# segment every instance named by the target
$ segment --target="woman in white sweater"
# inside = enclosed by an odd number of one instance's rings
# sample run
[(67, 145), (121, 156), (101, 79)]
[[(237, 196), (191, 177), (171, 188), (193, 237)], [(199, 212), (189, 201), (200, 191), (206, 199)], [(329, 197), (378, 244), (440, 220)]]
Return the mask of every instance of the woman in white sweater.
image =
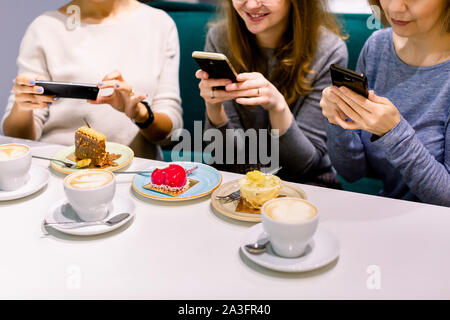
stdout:
[[(28, 28), (22, 41), (17, 61), (18, 73), (2, 122), (5, 135), (72, 146), (76, 129), (84, 124), (84, 119), (95, 129), (105, 134), (108, 140), (129, 145), (138, 156), (162, 160), (162, 154), (158, 145), (170, 140), (171, 132), (183, 126), (178, 78), (179, 58), (179, 44), (177, 30), (173, 20), (164, 12), (132, 0), (74, 0), (56, 11), (47, 12), (35, 19)], [(65, 99), (42, 95), (43, 88), (35, 85), (36, 79), (88, 83), (98, 83), (99, 88), (114, 88), (112, 96), (99, 96), (96, 101)], [(74, 23), (73, 9), (80, 12), (80, 23)]]

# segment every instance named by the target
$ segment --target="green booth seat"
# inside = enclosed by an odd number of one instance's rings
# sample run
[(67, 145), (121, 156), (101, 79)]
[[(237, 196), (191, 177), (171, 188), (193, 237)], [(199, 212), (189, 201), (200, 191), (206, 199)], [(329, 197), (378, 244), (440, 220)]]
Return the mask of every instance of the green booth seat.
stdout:
[[(202, 51), (205, 45), (208, 28), (207, 24), (215, 18), (216, 14), (216, 6), (208, 4), (173, 2), (158, 1), (148, 3), (150, 6), (164, 10), (174, 21), (177, 27), (180, 44), (180, 70), (179, 74), (180, 90), (182, 104), (184, 128), (190, 132), (192, 138), (194, 131), (194, 121), (199, 121), (204, 122), (205, 114), (205, 106), (204, 101), (201, 97), (198, 85), (199, 81), (195, 76), (198, 67), (192, 57), (192, 51)], [(163, 148), (164, 161), (172, 162), (172, 148), (176, 141), (171, 146)], [(195, 161), (199, 159), (198, 155), (194, 152), (186, 152), (187, 154), (182, 154), (183, 159), (191, 159), (191, 161)]]
[[(195, 78), (195, 73), (198, 67), (191, 55), (193, 51), (204, 49), (209, 22), (214, 22), (217, 10), (216, 6), (208, 4), (158, 1), (148, 3), (150, 6), (164, 10), (174, 20), (178, 30), (180, 45), (180, 71), (179, 78), (182, 103), (184, 127), (194, 138), (194, 121), (204, 122), (205, 112), (204, 100), (200, 96), (200, 92), (198, 86), (199, 80)], [(343, 32), (349, 36), (346, 41), (349, 53), (349, 68), (354, 70), (360, 52), (366, 40), (374, 30), (368, 29), (367, 24), (370, 14), (339, 14), (338, 18), (343, 27)], [(369, 178), (365, 178), (353, 183), (350, 183), (339, 177), (345, 190), (377, 195), (381, 187), (381, 181)], [(204, 163), (210, 159), (211, 154), (202, 154), (198, 152), (188, 151), (174, 154), (172, 159), (172, 148), (175, 143), (170, 147), (163, 148), (164, 160), (169, 162), (173, 160), (200, 161)]]

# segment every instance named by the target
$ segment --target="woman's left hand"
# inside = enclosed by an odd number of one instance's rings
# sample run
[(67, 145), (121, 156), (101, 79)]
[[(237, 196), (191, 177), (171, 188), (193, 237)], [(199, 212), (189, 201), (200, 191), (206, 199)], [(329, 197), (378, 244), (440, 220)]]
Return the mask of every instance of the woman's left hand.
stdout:
[(134, 119), (138, 118), (143, 112), (146, 112), (145, 106), (141, 109), (139, 102), (145, 99), (147, 95), (134, 95), (134, 92), (132, 88), (123, 78), (119, 71), (114, 71), (104, 77), (102, 81), (98, 85), (98, 89), (113, 88), (115, 92), (109, 96), (98, 96), (96, 100), (88, 100), (89, 103), (96, 104), (108, 104), (117, 110), (126, 114), (129, 118)]
[(234, 98), (236, 98), (236, 102), (242, 105), (254, 106), (261, 105), (266, 111), (284, 111), (288, 106), (284, 97), (273, 84), (266, 79), (261, 73), (254, 72), (252, 73), (242, 73), (237, 76), (238, 83), (234, 83), (226, 85), (226, 91), (232, 93)]
[(401, 121), (401, 116), (397, 108), (389, 99), (375, 95), (374, 91), (370, 90), (368, 99), (360, 95), (345, 87), (332, 87), (331, 91), (336, 97), (335, 101), (333, 101), (346, 116), (353, 121), (344, 121), (341, 119), (336, 119), (337, 124), (346, 129), (361, 129), (381, 137), (395, 127)]

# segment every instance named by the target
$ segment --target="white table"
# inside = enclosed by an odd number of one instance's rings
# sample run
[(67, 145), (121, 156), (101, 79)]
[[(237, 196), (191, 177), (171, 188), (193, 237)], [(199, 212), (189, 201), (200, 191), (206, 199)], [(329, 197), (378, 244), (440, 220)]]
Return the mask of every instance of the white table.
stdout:
[[(63, 197), (62, 176), (53, 172), (47, 187), (33, 195), (17, 200), (0, 202), (0, 237), (1, 249), (0, 272), (0, 299), (274, 299), (450, 299), (450, 209), (448, 208), (302, 185), (310, 200), (319, 208), (321, 216), (320, 227), (332, 232), (339, 238), (341, 247), (340, 258), (324, 268), (306, 273), (290, 274), (276, 272), (262, 268), (245, 258), (239, 251), (240, 240), (252, 224), (229, 219), (213, 211), (208, 197), (187, 202), (165, 203), (151, 200), (135, 195), (130, 186), (131, 177), (119, 176), (118, 192), (133, 199), (136, 205), (136, 217), (134, 222), (108, 234), (89, 237), (70, 236), (52, 230), (47, 236), (41, 223), (51, 205)], [(61, 146), (33, 144), (33, 154), (51, 157)], [(157, 164), (153, 161), (136, 158), (129, 169), (141, 169)], [(380, 273), (380, 289), (366, 284), (375, 276), (370, 266), (375, 266)], [(224, 182), (239, 178), (239, 175), (222, 172)], [(33, 164), (48, 168), (48, 161), (33, 159)], [(8, 139), (0, 136), (0, 144)]]

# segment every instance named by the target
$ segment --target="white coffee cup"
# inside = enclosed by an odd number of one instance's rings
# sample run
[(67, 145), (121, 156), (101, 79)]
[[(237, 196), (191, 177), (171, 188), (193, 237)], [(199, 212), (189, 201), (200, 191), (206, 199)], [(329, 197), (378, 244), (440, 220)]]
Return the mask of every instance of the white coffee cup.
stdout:
[(2, 144), (0, 147), (0, 191), (13, 191), (25, 185), (28, 181), (30, 177), (29, 172), (32, 160), (29, 146), (22, 144)]
[(294, 258), (302, 255), (317, 229), (319, 219), (318, 210), (314, 205), (304, 199), (286, 197), (284, 198), (277, 198), (266, 202), (261, 209), (261, 214), (263, 227), (268, 236), (271, 245), (275, 253), (280, 256), (288, 258)]
[(92, 169), (88, 170), (82, 170), (68, 175), (64, 180), (64, 189), (68, 202), (78, 215), (83, 221), (98, 221), (104, 219), (108, 214), (108, 209), (114, 197), (116, 185), (114, 174), (105, 170)]

